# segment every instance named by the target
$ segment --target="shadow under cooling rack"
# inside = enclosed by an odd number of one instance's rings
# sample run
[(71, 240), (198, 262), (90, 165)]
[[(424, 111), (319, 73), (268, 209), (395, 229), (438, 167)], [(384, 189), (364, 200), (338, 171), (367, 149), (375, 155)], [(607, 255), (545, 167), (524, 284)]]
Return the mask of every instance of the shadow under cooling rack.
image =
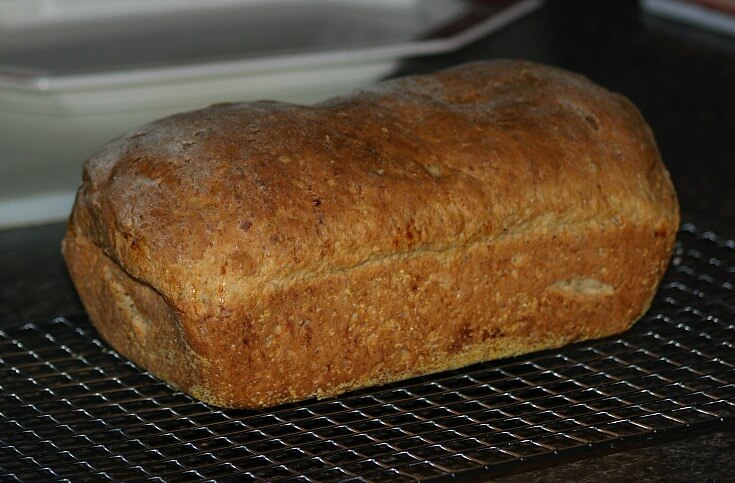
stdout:
[(625, 448), (643, 441), (661, 440), (728, 427), (735, 421), (735, 244), (686, 224), (680, 232), (674, 259), (648, 314), (628, 332), (616, 337), (576, 344), (562, 349), (487, 363), (354, 393), (335, 399), (292, 404), (261, 411), (220, 410), (206, 405), (168, 387), (109, 349), (84, 316), (59, 318), (0, 331), (0, 478), (22, 480), (87, 478), (118, 480), (155, 479), (183, 481), (208, 479), (320, 481), (350, 479), (377, 481), (402, 481), (456, 475), (497, 475), (539, 464), (581, 457), (613, 447)]

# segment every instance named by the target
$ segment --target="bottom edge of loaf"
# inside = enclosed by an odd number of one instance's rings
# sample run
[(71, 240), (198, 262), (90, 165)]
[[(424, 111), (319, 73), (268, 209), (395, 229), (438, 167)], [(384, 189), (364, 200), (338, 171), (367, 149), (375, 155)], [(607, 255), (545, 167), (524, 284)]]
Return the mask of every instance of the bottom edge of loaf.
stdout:
[[(537, 337), (530, 336), (528, 337), (504, 337), (487, 346), (479, 346), (450, 358), (432, 367), (424, 367), (412, 372), (385, 378), (366, 381), (360, 384), (347, 384), (336, 387), (329, 391), (318, 391), (315, 397), (320, 400), (379, 385), (408, 381), (415, 378), (434, 375), (459, 369), (468, 368), (475, 365), (490, 362), (498, 363), (506, 359), (559, 348), (575, 342), (580, 342), (591, 338), (566, 336), (541, 339)], [(616, 335), (627, 330), (630, 325), (614, 332), (593, 337), (595, 339)], [(502, 345), (503, 349), (498, 349), (497, 345)]]
[[(273, 293), (260, 295), (265, 306), (282, 307), (280, 336), (288, 338), (280, 345), (299, 354), (280, 353), (281, 359), (268, 359), (262, 349), (277, 323), (261, 318), (258, 324), (242, 322), (251, 316), (235, 311), (230, 319), (195, 325), (221, 331), (203, 351), (198, 346), (191, 320), (185, 320), (155, 289), (132, 277), (90, 240), (81, 234), (65, 238), (64, 254), (78, 292), (93, 323), (105, 341), (122, 354), (163, 381), (207, 403), (219, 407), (256, 409), (313, 398), (327, 398), (372, 386), (396, 382), (476, 364), (564, 346), (569, 343), (614, 335), (625, 331), (648, 310), (666, 263), (671, 244), (644, 233), (649, 230), (635, 226), (612, 237), (603, 226), (590, 231), (580, 243), (578, 233), (554, 232), (532, 238), (507, 239), (487, 248), (478, 246), (444, 261), (432, 256), (407, 260), (401, 269), (376, 267), (343, 278), (338, 274), (313, 286), (309, 300), (288, 307), (273, 301), (298, 300), (290, 289), (279, 288)], [(456, 274), (474, 270), (498, 291), (502, 289), (504, 310), (490, 311), (497, 304), (478, 291), (463, 303), (480, 307), (452, 319), (445, 306), (437, 305), (440, 314), (427, 313), (412, 320), (415, 337), (407, 339), (409, 323), (385, 325), (368, 318), (365, 338), (382, 329), (376, 340), (387, 347), (374, 347), (368, 356), (366, 339), (348, 348), (339, 334), (331, 337), (342, 341), (336, 347), (328, 332), (349, 318), (341, 317), (311, 325), (315, 342), (308, 348), (297, 329), (299, 318), (305, 317), (315, 299), (323, 309), (329, 304), (325, 295), (344, 289), (349, 293), (384, 274), (386, 286), (390, 286), (375, 303), (389, 310), (391, 300), (415, 301), (415, 308), (428, 300), (467, 288), (467, 282)], [(550, 258), (557, 261), (542, 271), (529, 272), (535, 279), (514, 278), (521, 262), (532, 268)], [(444, 269), (447, 280), (398, 279), (408, 273), (441, 274)], [(353, 358), (354, 365), (372, 364), (361, 372), (353, 367), (328, 374), (344, 358)], [(252, 345), (234, 351), (228, 343), (241, 340), (246, 333)], [(608, 264), (618, 270), (609, 270), (599, 263), (599, 251), (608, 252)], [(536, 302), (528, 309), (528, 317), (518, 318), (519, 310), (528, 299)], [(406, 346), (407, 362), (400, 362), (393, 354)], [(321, 354), (307, 352), (319, 344), (326, 344)], [(289, 325), (286, 315), (305, 310)], [(396, 306), (394, 317), (407, 307)], [(335, 299), (337, 310), (345, 304)]]
[(410, 373), (400, 374), (391, 374), (366, 380), (345, 383), (325, 389), (319, 389), (313, 394), (307, 397), (299, 396), (279, 398), (277, 402), (267, 401), (251, 401), (246, 405), (221, 398), (200, 385), (182, 389), (175, 384), (173, 386), (208, 404), (218, 407), (234, 409), (259, 409), (302, 401), (330, 399), (336, 397), (347, 397), (361, 390), (372, 388), (377, 391), (381, 390), (376, 386), (405, 382), (421, 377), (425, 377), (490, 362), (497, 363), (503, 360), (548, 350), (558, 349), (573, 343), (599, 339), (616, 335), (628, 330), (638, 319), (626, 326), (607, 333), (596, 334), (591, 337), (576, 337), (566, 336), (541, 339), (532, 336), (500, 339), (504, 349), (498, 350), (495, 344), (484, 347), (478, 347), (464, 353), (460, 353), (436, 365), (418, 368)]

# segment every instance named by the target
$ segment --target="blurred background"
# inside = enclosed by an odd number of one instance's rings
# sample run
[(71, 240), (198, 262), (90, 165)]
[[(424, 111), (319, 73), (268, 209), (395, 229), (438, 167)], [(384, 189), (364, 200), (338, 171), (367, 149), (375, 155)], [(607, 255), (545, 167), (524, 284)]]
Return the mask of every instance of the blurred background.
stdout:
[[(686, 252), (689, 260), (698, 260), (712, 276), (679, 270), (670, 273), (671, 294), (695, 305), (677, 311), (674, 320), (694, 321), (722, 313), (719, 340), (692, 328), (692, 334), (717, 347), (732, 347), (731, 303), (707, 297), (715, 281), (722, 281), (720, 292), (731, 294), (735, 234), (735, 0), (143, 0), (0, 0), (0, 276), (0, 334), (5, 336), (6, 365), (29, 354), (1, 330), (34, 321), (83, 312), (60, 255), (60, 243), (84, 161), (101, 145), (135, 126), (171, 113), (201, 107), (216, 102), (267, 98), (309, 104), (385, 78), (433, 71), (475, 60), (501, 58), (529, 59), (573, 70), (632, 99), (650, 124), (678, 192), (683, 222), (695, 223), (704, 241)], [(707, 434), (693, 433), (683, 425), (677, 442), (666, 433), (654, 442), (650, 434), (632, 446), (600, 447), (577, 460), (558, 454), (542, 460), (548, 467), (523, 461), (525, 473), (504, 481), (732, 481), (735, 471), (733, 417)], [(695, 249), (704, 245), (717, 248), (721, 261)], [(24, 410), (5, 391), (6, 403), (18, 415)], [(692, 225), (686, 225), (679, 238), (692, 244)], [(56, 352), (32, 352), (37, 364)], [(17, 453), (5, 452), (6, 460), (27, 461)], [(48, 446), (35, 446), (33, 451), (47, 452)], [(53, 396), (36, 385), (39, 395)]]
[[(718, 175), (702, 178), (701, 172), (716, 169), (710, 154), (731, 153), (729, 141), (732, 131), (735, 0), (686, 1), (682, 0), (609, 1), (475, 0), (0, 0), (0, 229), (61, 220), (68, 215), (81, 174), (81, 165), (98, 147), (135, 126), (175, 112), (198, 108), (217, 102), (270, 99), (310, 104), (392, 76), (431, 71), (472, 60), (502, 57), (526, 58), (580, 71), (602, 85), (627, 95), (638, 105), (653, 126), (672, 172), (695, 190), (698, 211), (705, 217), (713, 210), (735, 211), (732, 199), (712, 199), (711, 191), (727, 191), (732, 181)], [(725, 214), (723, 224), (735, 224), (735, 215)], [(709, 159), (703, 159), (705, 143), (710, 148)], [(679, 159), (686, 161), (684, 169), (676, 168)]]

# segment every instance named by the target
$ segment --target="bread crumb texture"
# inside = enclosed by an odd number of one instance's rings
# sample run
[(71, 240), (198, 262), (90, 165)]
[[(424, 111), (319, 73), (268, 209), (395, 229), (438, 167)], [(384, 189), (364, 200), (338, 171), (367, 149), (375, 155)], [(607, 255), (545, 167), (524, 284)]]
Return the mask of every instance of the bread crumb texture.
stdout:
[(667, 264), (679, 222), (676, 196), (648, 126), (631, 102), (567, 71), (527, 62), (497, 61), (468, 64), (430, 75), (400, 78), (311, 106), (266, 102), (222, 104), (157, 120), (111, 142), (87, 161), (62, 249), (73, 280), (96, 328), (115, 349), (171, 384), (211, 404), (229, 407), (261, 407), (313, 397), (328, 397), (353, 389), (622, 332), (646, 311)]

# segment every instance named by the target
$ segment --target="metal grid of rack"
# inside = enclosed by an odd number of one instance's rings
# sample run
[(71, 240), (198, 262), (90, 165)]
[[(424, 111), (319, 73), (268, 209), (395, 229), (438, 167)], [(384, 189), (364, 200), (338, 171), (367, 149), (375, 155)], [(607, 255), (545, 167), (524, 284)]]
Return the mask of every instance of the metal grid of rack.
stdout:
[(84, 316), (60, 318), (0, 331), (0, 478), (20, 480), (49, 479), (172, 480), (332, 480), (403, 481), (453, 475), (517, 470), (522, 465), (578, 455), (615, 444), (618, 448), (642, 439), (669, 438), (685, 432), (701, 432), (735, 422), (735, 244), (686, 224), (680, 232), (674, 259), (648, 314), (631, 330), (619, 336), (406, 381), (322, 401), (313, 400), (260, 411), (222, 410), (206, 405), (168, 387), (109, 349)]

